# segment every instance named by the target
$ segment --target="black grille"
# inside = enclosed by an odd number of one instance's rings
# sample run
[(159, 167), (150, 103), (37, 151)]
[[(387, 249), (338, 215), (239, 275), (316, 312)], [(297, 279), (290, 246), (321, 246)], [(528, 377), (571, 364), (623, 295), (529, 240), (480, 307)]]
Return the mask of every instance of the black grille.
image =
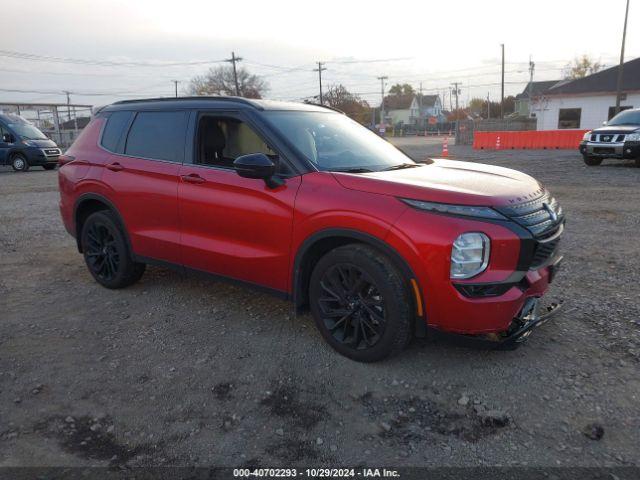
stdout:
[(596, 134), (592, 134), (590, 140), (591, 138), (591, 141), (595, 142), (597, 137)]
[(546, 263), (557, 251), (564, 222), (564, 214), (562, 208), (555, 199), (546, 192), (536, 199), (523, 203), (497, 208), (501, 213), (528, 230), (533, 235), (535, 242), (533, 256), (530, 269), (538, 268)]

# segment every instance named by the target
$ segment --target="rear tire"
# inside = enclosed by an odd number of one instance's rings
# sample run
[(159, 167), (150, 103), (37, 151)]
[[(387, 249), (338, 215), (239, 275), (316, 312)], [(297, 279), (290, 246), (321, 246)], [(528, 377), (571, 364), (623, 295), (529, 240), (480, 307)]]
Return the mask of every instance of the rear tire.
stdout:
[(584, 155), (586, 156), (583, 156), (584, 163), (588, 166), (598, 166), (602, 163), (603, 159), (601, 158), (595, 157), (591, 157)]
[(45, 164), (41, 166), (43, 166), (44, 170), (46, 170), (51, 171), (49, 170), (54, 170), (56, 166), (55, 164)]
[(96, 281), (107, 288), (114, 289), (124, 288), (138, 281), (143, 275), (146, 265), (134, 261), (125, 236), (124, 230), (117, 218), (112, 212), (105, 210), (91, 214), (84, 222), (81, 234), (81, 244), (86, 264), (90, 272)]
[(389, 258), (369, 246), (358, 244), (349, 244), (332, 250), (319, 260), (311, 275), (309, 293), (311, 309), (317, 327), (329, 345), (344, 356), (360, 362), (374, 362), (398, 353), (406, 347), (411, 339), (414, 325), (413, 304), (405, 279)]
[(11, 165), (14, 170), (21, 172), (25, 172), (29, 169), (29, 165), (27, 159), (21, 154), (14, 154), (11, 159)]

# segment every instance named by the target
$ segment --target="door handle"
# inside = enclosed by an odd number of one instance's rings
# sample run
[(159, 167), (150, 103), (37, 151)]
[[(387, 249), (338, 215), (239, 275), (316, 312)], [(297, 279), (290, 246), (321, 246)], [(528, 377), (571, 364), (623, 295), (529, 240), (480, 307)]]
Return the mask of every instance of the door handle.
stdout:
[(124, 168), (122, 165), (117, 162), (109, 164), (105, 167), (108, 169), (115, 172), (123, 170)]
[(205, 179), (198, 175), (199, 174), (191, 173), (193, 174), (183, 175), (182, 174), (181, 178), (183, 181), (187, 183), (200, 184), (205, 182)]

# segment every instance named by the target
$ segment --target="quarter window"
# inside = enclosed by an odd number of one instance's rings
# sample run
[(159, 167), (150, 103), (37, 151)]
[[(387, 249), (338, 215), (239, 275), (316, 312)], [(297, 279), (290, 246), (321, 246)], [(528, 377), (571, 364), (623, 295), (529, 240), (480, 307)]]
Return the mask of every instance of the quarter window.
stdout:
[(176, 162), (183, 162), (184, 153), (187, 117), (187, 112), (177, 111), (179, 112), (139, 112), (136, 116), (128, 135), (125, 149), (125, 153), (132, 156)]
[(576, 129), (580, 128), (581, 112), (581, 108), (569, 108), (567, 109), (559, 109), (559, 114), (558, 129)]
[(112, 113), (108, 118), (102, 134), (101, 145), (107, 150), (118, 153), (122, 153), (118, 148), (122, 136), (131, 118), (132, 112), (124, 111)]

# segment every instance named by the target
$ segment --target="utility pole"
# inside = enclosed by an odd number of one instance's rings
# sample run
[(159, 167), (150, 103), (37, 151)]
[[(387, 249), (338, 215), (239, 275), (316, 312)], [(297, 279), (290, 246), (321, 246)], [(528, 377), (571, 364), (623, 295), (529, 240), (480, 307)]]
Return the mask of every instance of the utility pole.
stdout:
[(490, 108), (490, 94), (488, 91), (487, 96), (487, 119), (488, 121), (491, 117)]
[(237, 75), (237, 72), (236, 63), (241, 61), (244, 60), (240, 57), (236, 57), (234, 52), (232, 52), (232, 56), (230, 59), (226, 59), (225, 62), (227, 62), (232, 63), (233, 67), (233, 73), (235, 86), (236, 96), (241, 96), (240, 91)]
[(320, 104), (323, 105), (323, 101), (322, 82), (322, 71), (325, 71), (326, 69), (327, 68), (323, 67), (323, 62), (317, 62), (318, 66), (318, 68), (313, 70), (313, 71), (317, 71), (319, 76), (319, 96)]
[(532, 60), (530, 55), (529, 65), (529, 69), (530, 77), (528, 92), (529, 100), (529, 116), (530, 118), (532, 113), (533, 95), (533, 80), (535, 67), (535, 63)]
[(502, 58), (502, 60), (501, 65), (502, 63), (501, 72), (501, 93), (500, 114), (500, 118), (504, 120), (504, 91), (505, 59), (505, 55), (504, 44), (501, 44)]
[(384, 99), (385, 87), (384, 83), (387, 78), (388, 80), (388, 76), (381, 76), (376, 78), (381, 81), (381, 98), (380, 119), (380, 124), (383, 125), (384, 123), (385, 112), (384, 103)]
[(178, 98), (178, 86), (179, 80), (171, 80), (172, 83), (173, 81), (175, 88), (175, 98)]
[(456, 108), (456, 112), (459, 108), (459, 100), (458, 98), (460, 91), (458, 87), (458, 85), (461, 83), (459, 82), (454, 82), (450, 85), (454, 85), (453, 94), (455, 94), (456, 104), (455, 102)]
[(622, 91), (623, 77), (624, 59), (624, 55), (626, 35), (628, 15), (629, 5), (629, 0), (627, 0), (626, 5), (623, 33), (621, 48), (620, 61), (618, 73), (616, 99), (615, 114), (618, 114), (620, 111), (620, 106)]
[(66, 94), (67, 112), (68, 119), (70, 122), (71, 118), (70, 101), (70, 91), (62, 91)]

